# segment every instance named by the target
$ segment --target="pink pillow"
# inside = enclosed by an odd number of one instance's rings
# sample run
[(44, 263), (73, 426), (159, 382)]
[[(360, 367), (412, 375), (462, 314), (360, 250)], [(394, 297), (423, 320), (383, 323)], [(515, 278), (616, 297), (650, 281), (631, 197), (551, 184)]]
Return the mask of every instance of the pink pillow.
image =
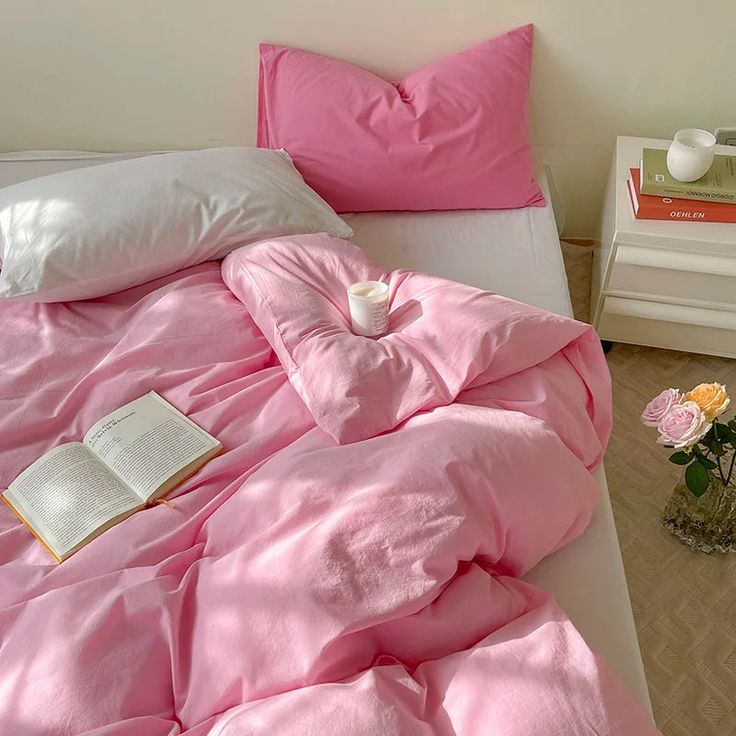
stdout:
[(394, 84), (358, 67), (305, 51), (277, 45), (260, 45), (258, 146), (286, 149), (309, 185), (339, 212), (354, 211), (480, 209), (514, 208), (545, 203), (534, 176), (527, 126), (527, 98), (532, 46), (532, 26), (526, 25), (423, 68)]

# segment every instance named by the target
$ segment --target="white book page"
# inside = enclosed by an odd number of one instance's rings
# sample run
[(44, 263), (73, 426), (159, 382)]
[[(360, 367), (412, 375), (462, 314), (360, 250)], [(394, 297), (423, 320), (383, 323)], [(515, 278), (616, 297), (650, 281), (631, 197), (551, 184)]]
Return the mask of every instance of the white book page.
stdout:
[(37, 460), (16, 478), (4, 494), (22, 516), (60, 557), (111, 519), (141, 505), (140, 499), (96, 457), (82, 443), (69, 443), (55, 448)]
[(116, 473), (145, 501), (149, 500), (159, 488), (185, 467), (221, 445), (217, 440), (197, 426), (153, 391), (109, 414), (94, 425), (84, 437), (84, 443)]

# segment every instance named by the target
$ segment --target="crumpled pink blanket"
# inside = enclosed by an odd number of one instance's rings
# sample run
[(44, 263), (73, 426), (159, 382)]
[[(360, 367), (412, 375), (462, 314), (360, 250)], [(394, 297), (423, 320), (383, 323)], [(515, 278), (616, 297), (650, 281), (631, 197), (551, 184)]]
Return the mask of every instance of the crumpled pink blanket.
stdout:
[[(351, 244), (319, 235), (277, 240), (240, 249), (221, 265), (207, 263), (103, 299), (65, 304), (0, 304), (0, 488), (48, 448), (80, 436), (98, 417), (153, 388), (222, 441), (227, 450), (172, 494), (174, 510), (160, 506), (135, 514), (58, 566), (7, 510), (0, 511), (0, 732), (10, 734), (125, 734), (147, 736), (185, 734), (542, 735), (657, 733), (642, 708), (589, 648), (550, 597), (516, 578), (585, 529), (599, 490), (589, 471), (599, 463), (610, 429), (610, 388), (606, 366), (592, 328), (471, 288), (409, 272), (381, 273)], [(345, 287), (363, 278), (385, 278), (391, 286), (391, 334), (378, 341), (349, 333)]]

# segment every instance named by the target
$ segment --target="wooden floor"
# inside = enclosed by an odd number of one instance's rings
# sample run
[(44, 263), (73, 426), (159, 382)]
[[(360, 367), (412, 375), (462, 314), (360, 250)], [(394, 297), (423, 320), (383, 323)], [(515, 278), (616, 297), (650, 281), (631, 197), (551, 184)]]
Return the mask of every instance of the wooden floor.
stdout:
[[(689, 388), (701, 382), (715, 380), (731, 387), (736, 397), (736, 361), (732, 360), (621, 344), (616, 344), (607, 356), (614, 384), (614, 429), (605, 462), (615, 519), (657, 726), (668, 736), (725, 736), (736, 733), (736, 554), (711, 556), (687, 550), (660, 526), (660, 513), (681, 472), (667, 461), (667, 452), (655, 444), (656, 432), (641, 425), (639, 417), (646, 402), (665, 387)], [(576, 316), (587, 321), (592, 253), (590, 248), (562, 244)]]

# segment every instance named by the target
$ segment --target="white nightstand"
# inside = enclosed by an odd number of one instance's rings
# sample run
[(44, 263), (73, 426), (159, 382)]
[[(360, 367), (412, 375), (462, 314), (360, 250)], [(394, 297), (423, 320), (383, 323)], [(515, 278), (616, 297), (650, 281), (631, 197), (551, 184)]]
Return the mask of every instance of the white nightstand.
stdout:
[[(736, 225), (730, 224), (647, 220), (636, 220), (633, 215), (627, 188), (629, 168), (638, 167), (643, 147), (667, 148), (671, 141), (619, 136), (607, 186), (599, 237), (595, 249), (592, 285), (592, 322), (603, 340), (623, 342), (736, 358)], [(717, 153), (735, 154), (734, 147), (718, 146)]]

